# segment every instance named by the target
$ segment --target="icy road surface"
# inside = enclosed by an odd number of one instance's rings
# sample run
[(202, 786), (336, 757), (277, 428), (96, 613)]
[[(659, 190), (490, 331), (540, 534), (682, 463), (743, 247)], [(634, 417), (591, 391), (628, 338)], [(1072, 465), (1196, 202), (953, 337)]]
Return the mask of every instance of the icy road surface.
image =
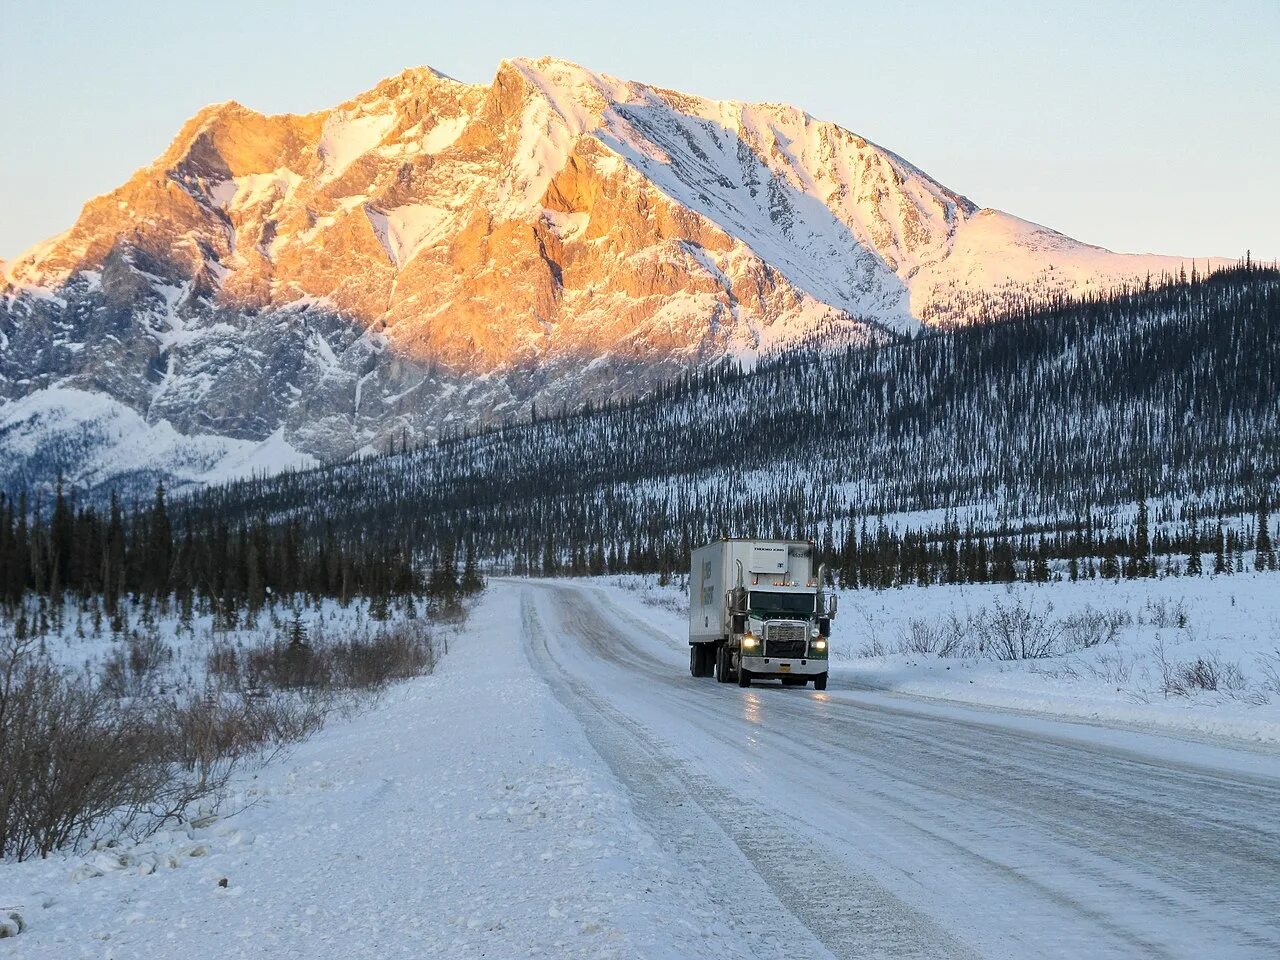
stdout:
[(608, 592), (579, 584), (510, 584), (522, 592), (521, 619), (530, 662), (574, 715), (630, 796), (634, 810), (672, 857), (700, 873), (745, 945), (759, 956), (1091, 958), (1280, 956), (1280, 761), (1273, 752), (1242, 752), (1194, 742), (924, 703), (853, 690), (784, 689), (770, 682), (746, 690), (688, 676), (685, 638), (664, 632)]

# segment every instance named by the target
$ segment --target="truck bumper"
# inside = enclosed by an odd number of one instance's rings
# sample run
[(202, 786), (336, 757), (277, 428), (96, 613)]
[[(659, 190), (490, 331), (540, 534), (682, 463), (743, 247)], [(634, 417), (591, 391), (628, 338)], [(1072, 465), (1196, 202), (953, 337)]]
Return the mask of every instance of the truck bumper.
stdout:
[(799, 659), (745, 656), (741, 658), (741, 666), (754, 677), (769, 678), (779, 678), (789, 676), (801, 676), (810, 677), (827, 673), (829, 660), (825, 659)]

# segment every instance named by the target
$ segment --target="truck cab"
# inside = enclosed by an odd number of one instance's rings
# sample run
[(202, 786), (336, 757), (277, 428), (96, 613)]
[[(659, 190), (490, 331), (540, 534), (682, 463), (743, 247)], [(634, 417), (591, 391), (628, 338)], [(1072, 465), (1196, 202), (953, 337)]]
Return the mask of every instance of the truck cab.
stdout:
[(817, 607), (819, 596), (812, 585), (799, 586), (746, 587), (745, 622), (736, 644), (730, 639), (730, 650), (737, 646), (736, 675), (741, 685), (744, 673), (749, 684), (751, 678), (778, 678), (786, 685), (802, 685), (813, 679), (817, 689), (825, 689), (828, 667), (828, 629), (822, 625), (830, 619)]

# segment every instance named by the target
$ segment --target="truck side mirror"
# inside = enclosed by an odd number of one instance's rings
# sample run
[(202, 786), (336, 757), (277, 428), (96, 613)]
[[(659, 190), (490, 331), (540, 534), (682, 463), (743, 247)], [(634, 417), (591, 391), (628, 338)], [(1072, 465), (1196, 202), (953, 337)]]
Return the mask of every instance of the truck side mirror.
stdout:
[(741, 634), (745, 632), (746, 628), (746, 615), (734, 615), (732, 618), (732, 629), (735, 634)]
[(824, 638), (828, 638), (830, 635), (830, 618), (826, 617), (821, 617), (818, 622), (819, 635)]

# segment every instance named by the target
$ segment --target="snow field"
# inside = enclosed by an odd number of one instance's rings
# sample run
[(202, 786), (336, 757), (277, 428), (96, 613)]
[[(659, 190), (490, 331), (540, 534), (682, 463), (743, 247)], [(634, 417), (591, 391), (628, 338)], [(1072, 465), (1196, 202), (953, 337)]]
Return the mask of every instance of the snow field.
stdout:
[(23, 958), (306, 957), (731, 957), (741, 953), (703, 891), (710, 878), (695, 879), (665, 857), (631, 810), (620, 787), (563, 707), (530, 671), (517, 634), (516, 590), (494, 585), (455, 637), (437, 674), (395, 686), (371, 709), (346, 722), (336, 720), (285, 758), (244, 775), (218, 812), (137, 843), (0, 866), (0, 904), (23, 917)]

